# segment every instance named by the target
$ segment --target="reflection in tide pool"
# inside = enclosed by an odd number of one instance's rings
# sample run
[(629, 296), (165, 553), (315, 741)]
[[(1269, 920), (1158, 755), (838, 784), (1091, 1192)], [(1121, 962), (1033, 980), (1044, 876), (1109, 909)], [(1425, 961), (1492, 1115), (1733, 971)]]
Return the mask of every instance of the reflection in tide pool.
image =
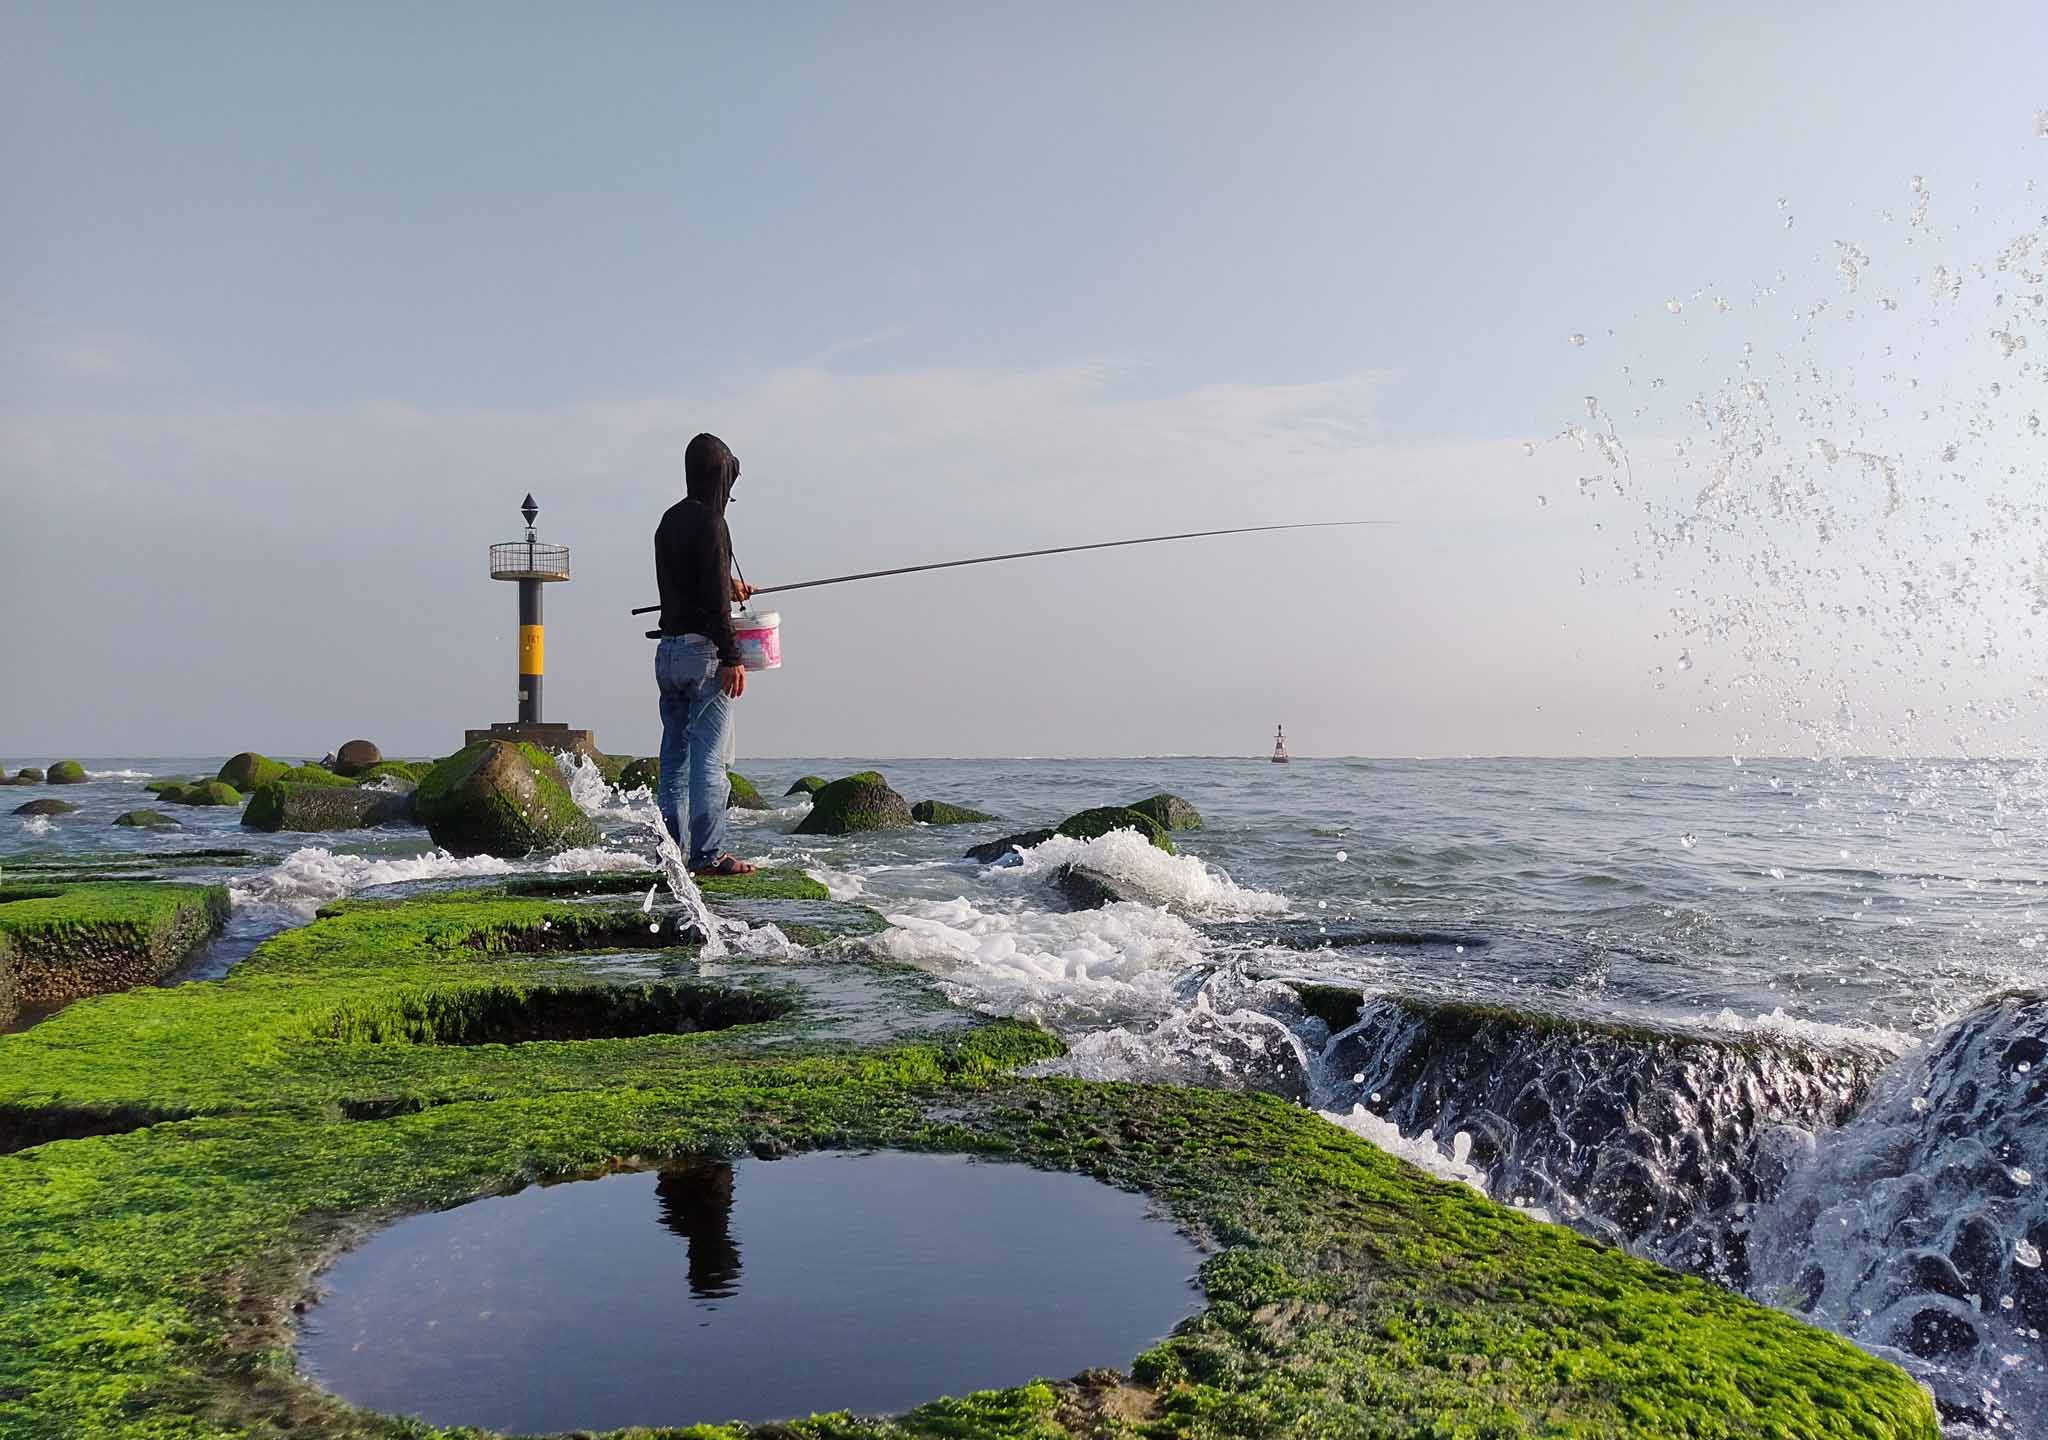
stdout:
[(681, 1160), (658, 1170), (540, 1187), (398, 1222), (340, 1259), (303, 1328), (301, 1361), (322, 1384), (358, 1406), (514, 1432), (784, 1418), (833, 1409), (892, 1414), (941, 1395), (1069, 1375), (1096, 1365), (1123, 1366), (1197, 1308), (1198, 1250), (1135, 1195), (1084, 1178), (957, 1156), (823, 1153), (778, 1161)]

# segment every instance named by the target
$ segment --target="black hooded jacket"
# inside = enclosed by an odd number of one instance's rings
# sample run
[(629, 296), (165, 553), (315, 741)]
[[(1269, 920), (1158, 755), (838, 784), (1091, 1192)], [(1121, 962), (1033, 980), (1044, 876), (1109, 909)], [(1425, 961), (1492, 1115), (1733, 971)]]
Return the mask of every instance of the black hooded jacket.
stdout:
[(739, 468), (727, 446), (712, 435), (699, 434), (685, 450), (686, 499), (667, 509), (655, 534), (655, 558), (661, 605), (659, 633), (664, 637), (696, 634), (714, 641), (721, 664), (737, 666), (742, 662), (731, 623), (731, 543), (724, 513)]

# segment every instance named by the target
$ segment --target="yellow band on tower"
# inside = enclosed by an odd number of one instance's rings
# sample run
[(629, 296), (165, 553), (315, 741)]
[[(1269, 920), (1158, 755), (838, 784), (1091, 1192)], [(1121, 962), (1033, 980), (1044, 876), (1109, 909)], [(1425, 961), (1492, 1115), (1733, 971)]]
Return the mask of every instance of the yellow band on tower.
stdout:
[(520, 673), (524, 675), (542, 675), (544, 646), (543, 639), (543, 625), (520, 625), (519, 642), (519, 657)]

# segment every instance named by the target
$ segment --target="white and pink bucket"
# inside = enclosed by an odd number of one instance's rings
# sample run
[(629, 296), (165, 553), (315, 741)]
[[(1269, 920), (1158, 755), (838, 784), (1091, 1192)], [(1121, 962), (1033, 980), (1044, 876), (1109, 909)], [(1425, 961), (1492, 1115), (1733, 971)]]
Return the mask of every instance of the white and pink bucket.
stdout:
[(780, 613), (743, 611), (733, 618), (734, 633), (741, 655), (744, 668), (751, 671), (779, 668), (781, 664), (780, 631)]

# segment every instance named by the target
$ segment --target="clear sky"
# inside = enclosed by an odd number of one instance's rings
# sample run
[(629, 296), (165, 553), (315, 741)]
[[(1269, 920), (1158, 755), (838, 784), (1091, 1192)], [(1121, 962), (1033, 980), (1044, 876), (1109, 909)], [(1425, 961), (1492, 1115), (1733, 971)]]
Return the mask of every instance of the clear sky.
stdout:
[[(514, 707), (514, 594), (483, 571), (530, 489), (577, 576), (549, 593), (548, 710), (620, 752), (654, 746), (652, 647), (624, 611), (654, 598), (649, 539), (696, 430), (719, 432), (743, 459), (735, 548), (756, 582), (1163, 530), (1371, 515), (1396, 527), (1073, 557), (789, 596), (785, 665), (742, 702), (743, 754), (1249, 753), (1285, 720), (1299, 754), (1695, 753), (1808, 745), (1782, 697), (1841, 677), (1815, 649), (1731, 711), (1721, 689), (1753, 669), (1739, 642), (1683, 634), (1672, 547), (1637, 535), (1656, 494), (1691, 494), (1697, 475), (1654, 471), (1702, 421), (1680, 402), (1727, 380), (1743, 340), (1816, 364), (1804, 401), (1880, 382), (1976, 395), (1978, 358), (1916, 347), (1901, 380), (1867, 321), (1814, 338), (1787, 317), (1832, 285), (1844, 236), (1925, 295), (1933, 229), (1911, 230), (1909, 177), (1927, 176), (1943, 249), (1989, 272), (2041, 198), (2048, 14), (2039, 5), (1391, 6), (7, 5), (0, 61), (0, 755), (319, 751), (361, 733), (396, 753), (438, 753)], [(1594, 520), (1572, 424), (1595, 394), (1613, 417), (1637, 487)], [(1791, 647), (1826, 577), (1805, 555), (1803, 579), (1707, 566), (1707, 590), (1748, 587)], [(1941, 654), (1866, 675), (1865, 713), (1953, 707)], [(2016, 633), (1971, 672), (1984, 698), (2023, 693), (2048, 663)], [(2038, 449), (1999, 454), (2000, 505), (2042, 473)], [(1852, 557), (1913, 553), (1897, 522)], [(1692, 366), (1702, 381), (1636, 390)]]

